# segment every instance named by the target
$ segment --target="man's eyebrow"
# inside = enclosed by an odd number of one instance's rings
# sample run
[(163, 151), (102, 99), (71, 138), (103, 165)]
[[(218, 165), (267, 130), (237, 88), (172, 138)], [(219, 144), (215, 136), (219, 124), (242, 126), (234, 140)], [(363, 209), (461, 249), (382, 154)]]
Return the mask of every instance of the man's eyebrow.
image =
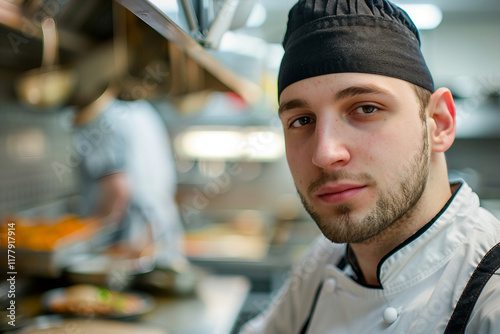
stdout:
[(359, 86), (351, 86), (341, 90), (335, 93), (334, 97), (334, 101), (340, 101), (340, 100), (364, 94), (378, 94), (392, 96), (394, 95), (391, 92), (385, 89), (375, 85), (361, 85)]
[[(364, 94), (377, 94), (391, 96), (395, 96), (390, 91), (375, 85), (368, 84), (364, 85), (351, 86), (346, 88), (339, 91), (334, 94), (334, 101), (340, 101), (340, 100)], [(277, 111), (280, 115), (288, 110), (299, 108), (309, 108), (309, 105), (306, 100), (302, 99), (295, 99), (282, 103)]]
[(309, 105), (306, 100), (300, 99), (295, 99), (288, 101), (280, 105), (278, 111), (279, 115), (280, 115), (286, 111), (289, 110), (297, 108), (307, 108), (310, 106)]

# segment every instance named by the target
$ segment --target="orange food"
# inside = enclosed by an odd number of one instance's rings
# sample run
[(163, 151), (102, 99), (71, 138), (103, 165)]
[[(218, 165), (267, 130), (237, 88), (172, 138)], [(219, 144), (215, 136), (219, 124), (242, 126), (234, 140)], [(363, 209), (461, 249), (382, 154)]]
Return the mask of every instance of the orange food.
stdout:
[(26, 249), (38, 251), (48, 251), (53, 250), (68, 243), (89, 238), (95, 232), (96, 224), (96, 220), (91, 218), (81, 218), (75, 215), (67, 215), (52, 219), (44, 218), (29, 218), (25, 217), (11, 216), (6, 219), (0, 225), (0, 246), (4, 247), (8, 247), (9, 243), (13, 243), (16, 249)]

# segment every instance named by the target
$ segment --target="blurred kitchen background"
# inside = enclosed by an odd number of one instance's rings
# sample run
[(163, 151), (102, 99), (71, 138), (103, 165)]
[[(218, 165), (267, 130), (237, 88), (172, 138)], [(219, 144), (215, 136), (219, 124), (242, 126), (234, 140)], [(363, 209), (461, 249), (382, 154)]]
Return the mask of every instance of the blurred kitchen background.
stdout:
[[(77, 171), (80, 155), (70, 145), (75, 101), (84, 101), (92, 96), (93, 88), (112, 78), (119, 78), (127, 83), (129, 98), (148, 98), (161, 115), (169, 132), (177, 169), (178, 185), (177, 201), (186, 230), (186, 250), (193, 264), (217, 276), (243, 276), (249, 282), (247, 294), (236, 307), (238, 312), (229, 317), (234, 329), (261, 309), (284, 280), (290, 267), (318, 232), (301, 207), (286, 164), (280, 123), (277, 117), (276, 78), (282, 51), (281, 42), (292, 0), (246, 0), (234, 1), (212, 0), (88, 0), (0, 0), (0, 216), (3, 220), (11, 216), (62, 203), (70, 210), (71, 202), (78, 199), (80, 185)], [(447, 154), (451, 178), (466, 179), (483, 200), (483, 204), (500, 216), (500, 74), (500, 2), (496, 0), (407, 0), (402, 2), (421, 29), (422, 49), (437, 86), (446, 86), (452, 90), (457, 103), (457, 139)], [(50, 40), (44, 43), (40, 22), (46, 17), (53, 17), (57, 25), (58, 41), (55, 46), (58, 56), (53, 61), (59, 74), (54, 91), (33, 89), (20, 84), (29, 71), (38, 71), (43, 62), (51, 64), (43, 50), (49, 48)], [(59, 271), (44, 276), (43, 268), (34, 271), (25, 275), (55, 277)]]

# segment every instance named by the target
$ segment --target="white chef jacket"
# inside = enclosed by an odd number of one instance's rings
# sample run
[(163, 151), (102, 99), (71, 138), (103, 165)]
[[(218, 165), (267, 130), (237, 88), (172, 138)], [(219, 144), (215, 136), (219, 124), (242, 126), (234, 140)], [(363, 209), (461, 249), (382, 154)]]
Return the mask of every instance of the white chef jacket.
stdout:
[[(350, 277), (353, 273), (349, 266), (341, 270), (336, 266), (345, 255), (346, 245), (333, 243), (323, 237), (318, 238), (302, 259), (294, 268), (293, 273), (264, 313), (252, 320), (243, 327), (241, 333), (298, 334), (312, 312), (307, 334), (331, 334), (422, 333), (443, 333), (462, 292), (474, 270), (485, 254), (500, 241), (500, 223), (497, 218), (480, 206), (478, 197), (464, 181), (460, 187), (437, 216), (425, 226), (381, 260), (378, 267), (379, 280), (383, 288), (371, 288), (360, 285)], [(500, 333), (500, 271), (496, 271), (483, 290), (474, 308), (465, 333), (486, 334)]]

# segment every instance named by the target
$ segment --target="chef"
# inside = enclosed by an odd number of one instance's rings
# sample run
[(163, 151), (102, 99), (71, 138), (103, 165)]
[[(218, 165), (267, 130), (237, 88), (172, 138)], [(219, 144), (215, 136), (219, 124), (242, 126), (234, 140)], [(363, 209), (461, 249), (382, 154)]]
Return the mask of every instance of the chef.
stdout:
[(373, 334), (378, 333), (498, 333), (500, 326), (500, 223), (492, 214), (481, 207), (478, 197), (464, 181), (449, 182), (445, 154), (455, 139), (455, 108), (451, 92), (445, 88), (435, 89), (431, 75), (420, 50), (419, 31), (404, 11), (385, 0), (300, 0), (291, 8), (283, 44), (285, 51), (278, 77), (279, 114), (284, 130), (288, 164), (303, 204), (323, 234), (304, 255), (285, 284), (263, 313), (245, 325), (241, 333)]
[(75, 116), (74, 143), (77, 151), (82, 153), (79, 168), (82, 200), (79, 213), (83, 216), (98, 216), (102, 224), (118, 224), (118, 230), (113, 241), (113, 254), (123, 257), (151, 259), (158, 269), (175, 268), (181, 271), (189, 267), (183, 252), (183, 227), (175, 200), (176, 188), (176, 172), (167, 131), (163, 119), (147, 100), (126, 101), (118, 99), (119, 91), (118, 85), (111, 85), (96, 99), (91, 103), (78, 109)]

